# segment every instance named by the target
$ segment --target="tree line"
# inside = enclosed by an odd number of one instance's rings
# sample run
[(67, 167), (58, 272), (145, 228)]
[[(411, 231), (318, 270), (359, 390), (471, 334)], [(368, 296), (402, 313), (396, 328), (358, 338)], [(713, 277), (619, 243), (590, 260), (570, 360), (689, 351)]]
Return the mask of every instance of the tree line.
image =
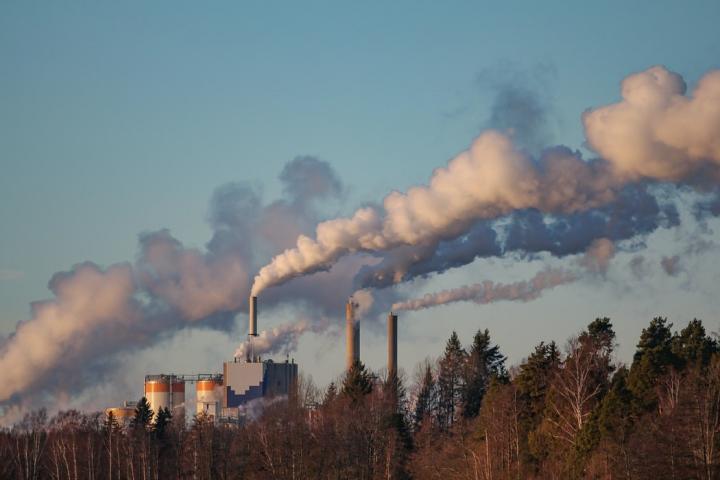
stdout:
[(369, 371), (360, 361), (337, 382), (322, 390), (304, 376), (288, 398), (267, 402), (259, 419), (242, 423), (222, 423), (200, 414), (189, 424), (164, 409), (154, 413), (144, 398), (138, 402), (133, 420), (127, 425), (101, 413), (60, 412), (50, 420), (44, 410), (28, 414), (21, 423), (0, 432), (0, 478), (37, 479), (155, 479), (178, 478), (207, 479), (535, 479), (712, 479), (720, 477), (720, 349), (714, 336), (708, 334), (700, 320), (693, 320), (677, 331), (666, 318), (657, 317), (643, 330), (630, 365), (619, 364), (614, 356), (616, 336), (609, 318), (598, 318), (560, 347), (554, 342), (540, 342), (520, 364), (509, 368), (499, 346), (493, 343), (488, 330), (479, 330), (466, 348), (454, 331), (438, 359), (423, 361), (410, 381)]

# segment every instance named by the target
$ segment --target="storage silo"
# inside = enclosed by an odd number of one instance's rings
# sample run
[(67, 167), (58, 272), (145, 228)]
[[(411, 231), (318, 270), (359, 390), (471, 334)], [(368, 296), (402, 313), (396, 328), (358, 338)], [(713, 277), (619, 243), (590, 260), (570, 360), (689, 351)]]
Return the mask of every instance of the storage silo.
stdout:
[(130, 402), (125, 402), (125, 406), (107, 408), (105, 411), (106, 416), (108, 416), (112, 413), (113, 417), (117, 422), (119, 426), (126, 427), (130, 424), (133, 419), (135, 415), (135, 405), (130, 405)]
[(145, 377), (145, 396), (150, 404), (150, 408), (156, 413), (161, 409), (166, 408), (171, 412), (173, 416), (184, 415), (185, 391), (185, 381), (173, 375), (162, 375), (149, 375)]
[(172, 377), (171, 388), (171, 396), (170, 400), (171, 404), (171, 412), (174, 417), (185, 417), (185, 381), (176, 377)]
[(221, 412), (221, 404), (223, 396), (223, 383), (221, 377), (217, 377), (208, 379), (198, 380), (196, 384), (196, 414), (203, 414), (215, 417), (219, 416)]
[(144, 394), (149, 403), (151, 409), (155, 412), (163, 408), (170, 408), (170, 378), (163, 375), (148, 375), (145, 379)]

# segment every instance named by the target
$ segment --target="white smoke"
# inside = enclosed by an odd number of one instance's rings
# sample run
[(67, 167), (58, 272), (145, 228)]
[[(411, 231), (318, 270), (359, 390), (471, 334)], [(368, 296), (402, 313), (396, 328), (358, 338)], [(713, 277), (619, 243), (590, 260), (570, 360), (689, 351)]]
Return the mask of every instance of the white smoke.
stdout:
[(382, 209), (361, 208), (351, 218), (341, 218), (319, 223), (314, 240), (304, 235), (298, 238), (296, 246), (277, 256), (260, 270), (253, 283), (252, 291), (254, 296), (267, 287), (283, 283), (292, 278), (328, 268), (342, 256), (359, 251), (384, 251), (404, 245), (427, 245), (464, 234), (479, 220), (497, 218), (516, 210), (533, 208), (545, 213), (572, 213), (601, 206), (613, 200), (618, 190), (630, 182), (642, 180), (688, 182), (719, 180), (720, 159), (720, 71), (710, 72), (702, 78), (692, 97), (685, 96), (685, 85), (680, 76), (662, 67), (653, 67), (646, 71), (631, 75), (622, 82), (622, 102), (588, 111), (583, 118), (587, 138), (590, 146), (604, 157), (600, 160), (586, 163), (578, 154), (551, 156), (539, 165), (513, 144), (508, 136), (496, 131), (488, 131), (480, 135), (467, 150), (450, 161), (447, 167), (436, 170), (427, 186), (413, 187), (405, 193), (393, 192), (385, 197)]
[(273, 355), (281, 352), (288, 353), (297, 349), (298, 342), (301, 335), (310, 330), (311, 326), (309, 322), (305, 320), (301, 320), (290, 324), (285, 324), (266, 330), (261, 331), (258, 336), (241, 343), (233, 356), (243, 359), (251, 355)]
[(91, 263), (79, 265), (72, 273), (58, 274), (50, 281), (50, 287), (56, 295), (56, 300), (34, 303), (33, 308), (34, 316), (32, 320), (19, 323), (15, 332), (4, 344), (0, 350), (0, 370), (2, 377), (0, 384), (0, 402), (7, 400), (15, 393), (24, 390), (32, 385), (50, 369), (73, 360), (78, 352), (93, 351), (112, 339), (114, 332), (129, 330), (136, 327), (142, 316), (132, 298), (134, 287), (130, 265), (124, 264), (113, 266), (104, 271)]
[(508, 284), (497, 283), (487, 280), (479, 283), (434, 293), (430, 293), (418, 298), (396, 303), (392, 307), (393, 311), (419, 310), (450, 303), (471, 301), (478, 304), (487, 304), (499, 301), (529, 301), (538, 298), (544, 290), (575, 281), (577, 277), (571, 272), (561, 269), (547, 268), (537, 273), (532, 279)]
[[(90, 262), (79, 264), (68, 271), (55, 274), (48, 285), (55, 298), (33, 304), (32, 317), (17, 324), (16, 331), (0, 340), (0, 418), (7, 419), (5, 412), (18, 411), (13, 407), (34, 408), (50, 405), (58, 407), (60, 398), (81, 396), (89, 386), (102, 385), (113, 379), (111, 373), (122, 364), (121, 354), (149, 347), (185, 327), (200, 326), (228, 330), (234, 328), (236, 312), (244, 308), (248, 296), (250, 273), (256, 268), (255, 262), (269, 258), (264, 249), (293, 243), (299, 233), (311, 230), (321, 216), (319, 202), (331, 198), (339, 200), (343, 193), (342, 185), (329, 163), (310, 157), (297, 157), (286, 164), (280, 176), (284, 193), (282, 198), (265, 205), (258, 191), (250, 186), (233, 183), (218, 188), (212, 197), (208, 219), (214, 233), (206, 249), (187, 248), (165, 229), (140, 235), (138, 258), (134, 264), (122, 263), (104, 269)], [(326, 299), (342, 289), (341, 299), (353, 291), (352, 274), (343, 270), (331, 277), (335, 289), (307, 291), (303, 297), (326, 312), (331, 299)], [(274, 228), (284, 223), (285, 229)]]
[(716, 176), (720, 158), (720, 70), (712, 71), (701, 78), (691, 97), (685, 96), (686, 84), (681, 76), (661, 66), (655, 66), (645, 71), (628, 76), (622, 83), (622, 102), (586, 112), (583, 117), (586, 136), (591, 147), (608, 160), (616, 174), (627, 180), (646, 178), (664, 181), (685, 181), (709, 167)]

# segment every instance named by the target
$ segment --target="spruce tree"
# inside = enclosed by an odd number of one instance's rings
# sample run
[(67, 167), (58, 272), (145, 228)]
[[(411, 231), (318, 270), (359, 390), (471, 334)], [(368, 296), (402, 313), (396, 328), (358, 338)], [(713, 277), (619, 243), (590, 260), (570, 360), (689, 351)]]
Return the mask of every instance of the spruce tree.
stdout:
[(132, 423), (134, 427), (141, 427), (147, 429), (151, 423), (153, 418), (154, 413), (146, 397), (142, 397), (138, 403), (135, 409), (135, 414)]
[(436, 414), (437, 398), (436, 384), (432, 368), (430, 362), (425, 362), (424, 369), (422, 376), (422, 382), (417, 396), (414, 414), (414, 423), (416, 431), (420, 429), (426, 419)]
[(657, 400), (657, 395), (655, 391), (655, 385), (658, 378), (666, 373), (673, 367), (678, 365), (678, 359), (672, 351), (673, 337), (671, 330), (672, 324), (662, 317), (657, 317), (652, 320), (647, 328), (643, 329), (635, 354), (628, 378), (628, 386), (642, 408), (648, 410), (653, 409)]
[(354, 402), (360, 401), (364, 396), (372, 392), (373, 386), (373, 379), (371, 375), (366, 369), (364, 365), (360, 360), (356, 360), (353, 365), (344, 378), (342, 391), (344, 395), (348, 397)]
[(438, 385), (438, 419), (440, 427), (444, 429), (450, 428), (456, 420), (456, 411), (460, 406), (463, 395), (464, 382), (463, 381), (463, 372), (465, 365), (467, 355), (460, 342), (457, 334), (454, 330), (447, 343), (444, 354), (439, 364)]
[(153, 426), (153, 430), (157, 438), (164, 438), (166, 430), (172, 418), (172, 414), (167, 407), (159, 409), (157, 413), (155, 422)]
[(507, 380), (507, 374), (504, 364), (506, 358), (501, 353), (497, 345), (491, 346), (489, 330), (479, 330), (475, 335), (472, 347), (468, 356), (464, 377), (465, 386), (463, 390), (462, 413), (464, 417), (471, 418), (478, 415), (485, 394), (492, 379), (503, 381)]
[(718, 352), (718, 346), (716, 341), (707, 335), (701, 320), (693, 319), (686, 327), (673, 337), (671, 349), (675, 357), (680, 368), (692, 367), (703, 368), (709, 364), (712, 354)]

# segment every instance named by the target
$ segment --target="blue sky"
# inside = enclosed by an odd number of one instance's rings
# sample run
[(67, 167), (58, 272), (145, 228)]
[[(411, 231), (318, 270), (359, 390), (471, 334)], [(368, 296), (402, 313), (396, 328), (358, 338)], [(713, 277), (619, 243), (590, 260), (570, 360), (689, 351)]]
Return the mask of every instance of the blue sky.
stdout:
[[(330, 163), (350, 189), (344, 212), (366, 201), (379, 201), (386, 192), (427, 181), (432, 171), (467, 146), (487, 122), (494, 92), (477, 77), (507, 67), (532, 79), (539, 66), (549, 73), (544, 84), (550, 110), (552, 140), (576, 148), (584, 147), (580, 115), (585, 109), (618, 100), (620, 82), (626, 75), (660, 63), (681, 74), (691, 86), (705, 71), (720, 67), (720, 3), (716, 2), (367, 2), (363, 5), (337, 2), (120, 2), (2, 2), (0, 12), (0, 272), (0, 334), (11, 334), (17, 322), (29, 318), (29, 302), (48, 297), (47, 282), (53, 273), (88, 259), (103, 265), (135, 259), (138, 232), (167, 228), (187, 245), (202, 247), (211, 235), (205, 217), (213, 189), (231, 180), (261, 184), (267, 199), (279, 194), (278, 172), (296, 155), (315, 155)], [(401, 346), (401, 365), (408, 370), (428, 352), (439, 353), (452, 327), (460, 329), (468, 342), (481, 314), (504, 320), (485, 323), (515, 362), (543, 336), (563, 340), (597, 315), (609, 315), (627, 323), (621, 342), (634, 343), (640, 328), (656, 313), (685, 313), (717, 323), (718, 300), (709, 294), (718, 264), (699, 260), (697, 274), (655, 279), (628, 299), (620, 271), (593, 285), (567, 287), (531, 304), (451, 307), (458, 325), (436, 324), (433, 310), (412, 316), (414, 345)], [(435, 279), (427, 291), (454, 286), (490, 273), (509, 278), (537, 270), (503, 261), (473, 266)], [(148, 360), (185, 342), (192, 348), (194, 335), (205, 337), (195, 353), (207, 367), (217, 360), (202, 353), (209, 343), (226, 341), (210, 333), (186, 333), (146, 354)], [(648, 244), (662, 254), (672, 254), (681, 233), (661, 232)], [(308, 339), (297, 354), (308, 363), (315, 363), (318, 339)], [(322, 382), (337, 373), (325, 366), (314, 373)], [(366, 350), (383, 352), (382, 334)], [(552, 319), (538, 324), (538, 314)]]

